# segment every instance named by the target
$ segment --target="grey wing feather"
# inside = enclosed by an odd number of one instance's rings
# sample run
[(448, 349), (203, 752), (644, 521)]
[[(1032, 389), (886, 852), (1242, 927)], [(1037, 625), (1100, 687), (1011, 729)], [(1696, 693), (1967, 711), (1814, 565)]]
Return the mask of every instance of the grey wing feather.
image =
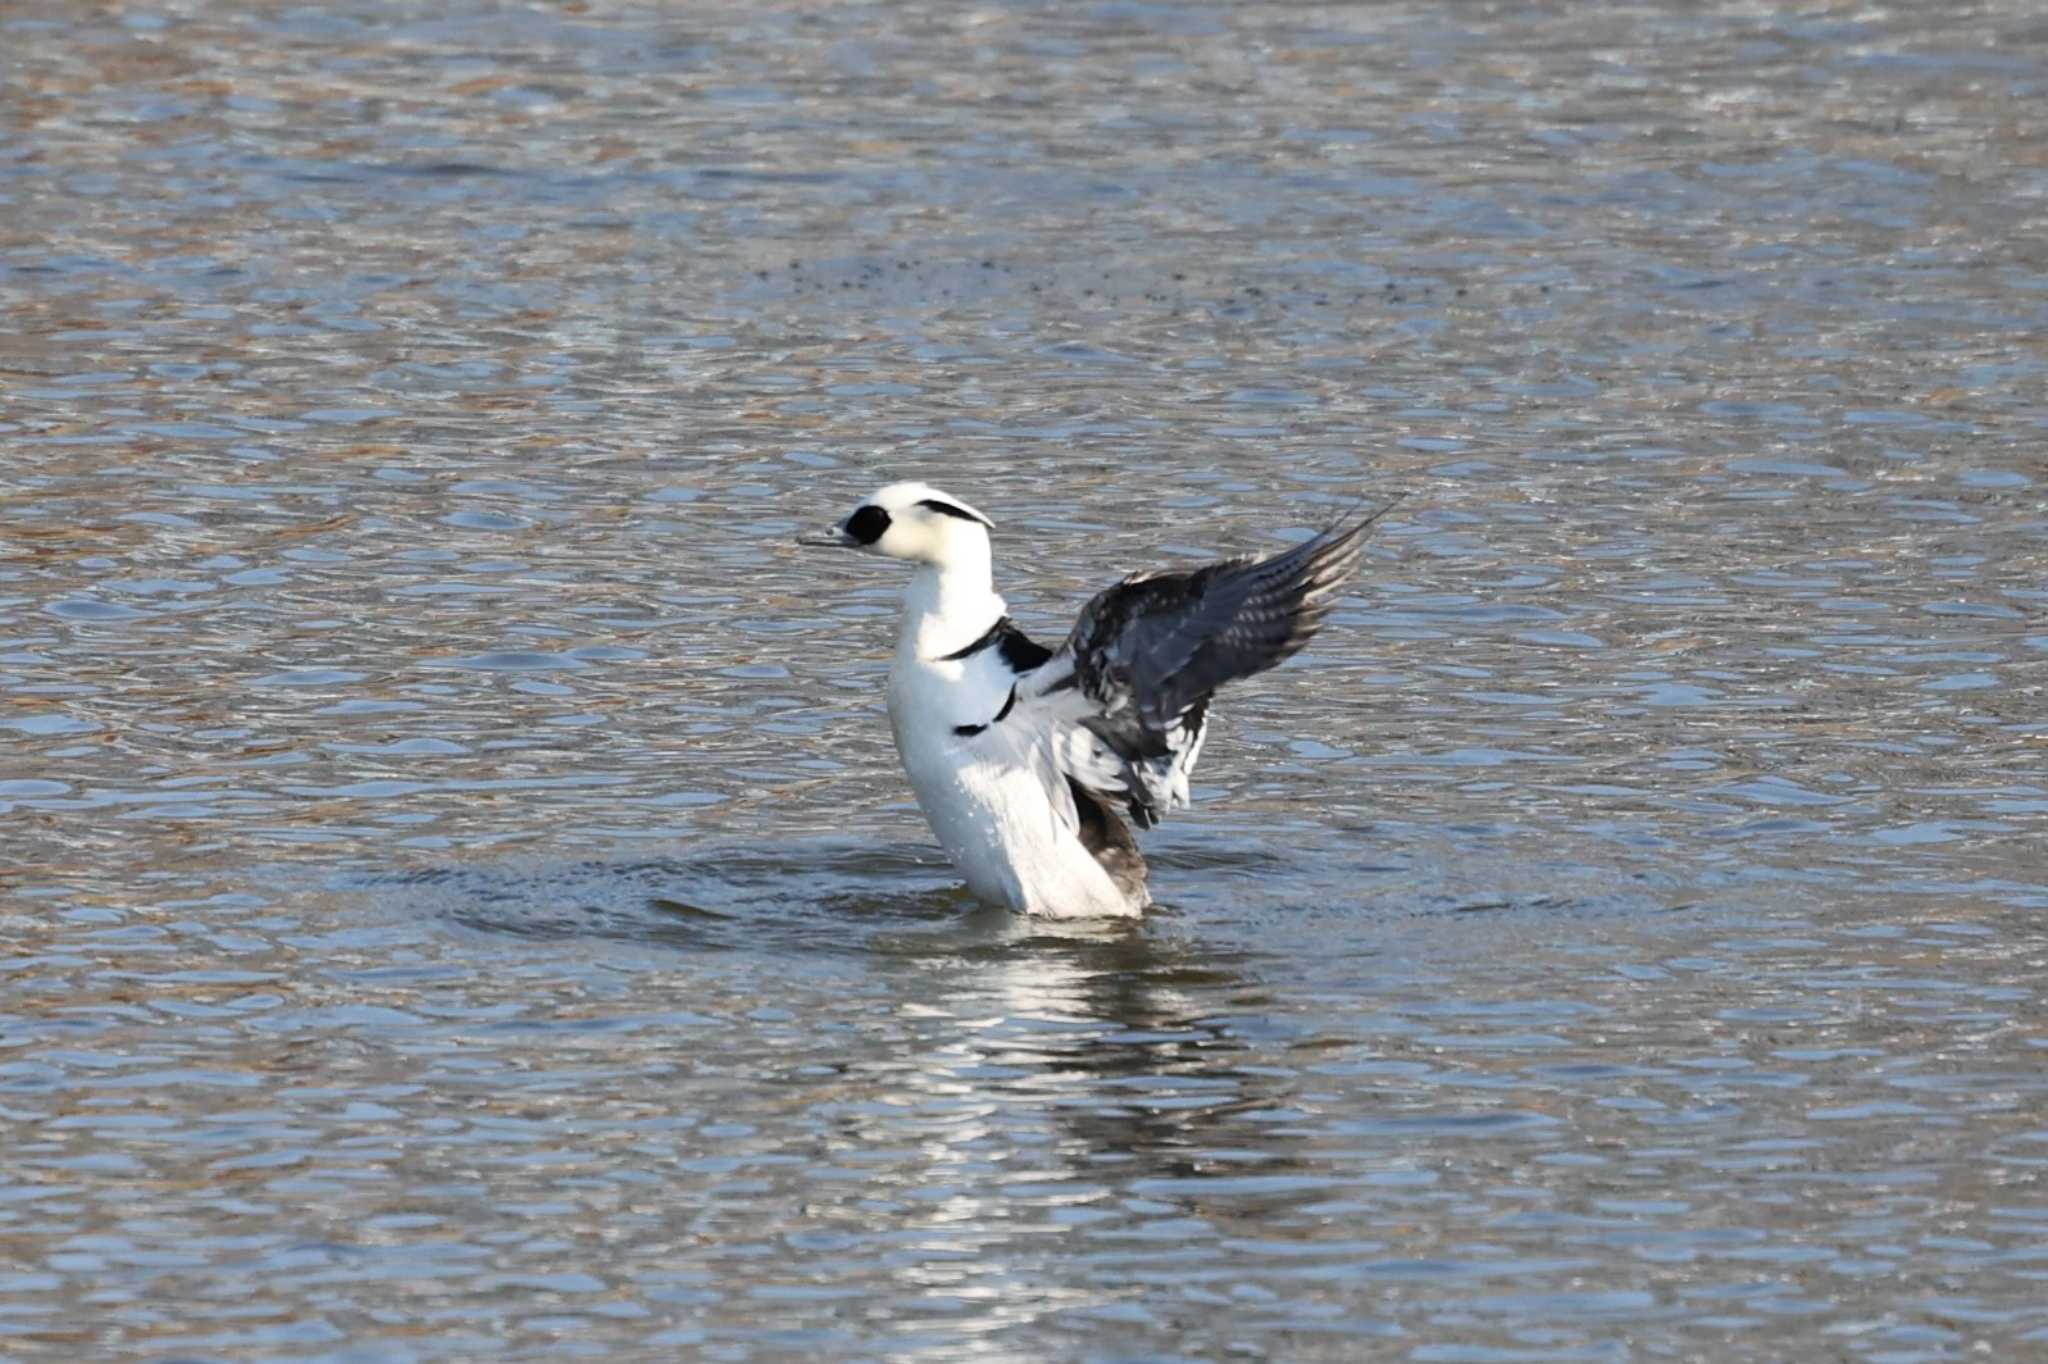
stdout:
[(1048, 673), (1070, 658), (1074, 685), (1088, 703), (1061, 755), (1062, 766), (1094, 791), (1124, 795), (1133, 818), (1142, 828), (1187, 799), (1187, 779), (1204, 738), (1207, 704), (1216, 688), (1276, 666), (1310, 641), (1358, 563), (1369, 519), (1348, 527), (1336, 527), (1276, 556), (1226, 560), (1190, 572), (1135, 575), (1092, 598)]
[(1069, 644), (1075, 655), (1082, 689), (1113, 712), (1131, 706), (1148, 730), (1161, 730), (1195, 702), (1225, 684), (1273, 667), (1304, 647), (1323, 621), (1337, 593), (1358, 564), (1363, 525), (1326, 532), (1286, 552), (1264, 559), (1223, 561), (1189, 573), (1136, 575), (1096, 596), (1083, 611)]

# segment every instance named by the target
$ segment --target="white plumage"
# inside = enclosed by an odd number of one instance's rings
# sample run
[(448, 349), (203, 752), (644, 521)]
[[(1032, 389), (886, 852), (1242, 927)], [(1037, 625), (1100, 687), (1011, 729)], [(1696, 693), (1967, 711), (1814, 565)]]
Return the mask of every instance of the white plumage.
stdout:
[(829, 542), (914, 563), (886, 698), (899, 756), (933, 831), (978, 898), (1026, 913), (1060, 917), (1134, 916), (1150, 903), (1146, 867), (1124, 818), (1144, 829), (1189, 800), (1189, 778), (1201, 750), (1210, 696), (1221, 685), (1276, 665), (1308, 642), (1358, 561), (1365, 522), (1335, 529), (1268, 559), (1228, 559), (1193, 571), (1135, 574), (1094, 597), (1059, 650), (1036, 645), (1011, 623), (991, 581), (990, 521), (969, 505), (921, 482), (883, 487), (848, 516)]

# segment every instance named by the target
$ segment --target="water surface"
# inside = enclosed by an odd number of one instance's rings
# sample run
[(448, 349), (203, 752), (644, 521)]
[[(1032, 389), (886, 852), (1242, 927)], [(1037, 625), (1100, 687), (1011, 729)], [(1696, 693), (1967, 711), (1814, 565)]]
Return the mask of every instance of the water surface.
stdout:
[[(420, 8), (352, 3), (9, 8), (0, 153), (0, 921), (0, 1359), (407, 1361), (704, 1358), (1619, 1360), (2021, 1358), (2048, 1340), (2048, 1033), (2043, 1030), (2048, 628), (2048, 251), (2037, 112), (2048, 86), (2041, 26), (2020, 4), (1770, 13), (1748, 6), (1049, 6)], [(1189, 811), (1150, 840), (1161, 909), (1138, 928), (1016, 923), (966, 903), (907, 799), (878, 702), (898, 575), (789, 544), (891, 477), (928, 477), (995, 516), (1001, 584), (1027, 629), (1057, 638), (1086, 594), (1133, 567), (1270, 548), (1396, 492), (1360, 582), (1311, 654), (1226, 696)]]

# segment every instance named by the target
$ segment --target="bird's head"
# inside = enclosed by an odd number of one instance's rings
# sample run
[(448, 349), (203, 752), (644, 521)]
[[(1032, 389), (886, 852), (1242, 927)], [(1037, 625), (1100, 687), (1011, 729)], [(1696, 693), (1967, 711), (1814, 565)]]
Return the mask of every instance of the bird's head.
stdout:
[(924, 483), (900, 482), (883, 487), (863, 501), (826, 539), (804, 541), (858, 549), (943, 569), (978, 560), (985, 565), (989, 552), (988, 532), (993, 522), (964, 502)]

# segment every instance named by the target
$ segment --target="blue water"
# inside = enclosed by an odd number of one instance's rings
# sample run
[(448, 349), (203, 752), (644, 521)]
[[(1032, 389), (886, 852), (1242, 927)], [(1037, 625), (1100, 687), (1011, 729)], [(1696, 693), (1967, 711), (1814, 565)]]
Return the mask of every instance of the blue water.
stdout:
[[(2029, 123), (2048, 65), (2023, 6), (1772, 15), (1739, 6), (751, 8), (345, 4), (0, 15), (11, 80), (0, 158), (0, 1360), (1397, 1359), (1428, 1361), (2023, 1358), (2047, 1340), (2043, 960), (2048, 520), (2040, 510), (2048, 279)], [(897, 770), (879, 700), (898, 582), (889, 565), (802, 555), (789, 544), (897, 476), (946, 485), (996, 518), (999, 584), (1026, 629), (1057, 638), (1087, 594), (1131, 569), (1262, 549), (1396, 493), (1361, 582), (1305, 656), (1224, 696), (1190, 810), (1148, 839), (1160, 909), (1138, 927), (1033, 924), (975, 910), (931, 844)]]

